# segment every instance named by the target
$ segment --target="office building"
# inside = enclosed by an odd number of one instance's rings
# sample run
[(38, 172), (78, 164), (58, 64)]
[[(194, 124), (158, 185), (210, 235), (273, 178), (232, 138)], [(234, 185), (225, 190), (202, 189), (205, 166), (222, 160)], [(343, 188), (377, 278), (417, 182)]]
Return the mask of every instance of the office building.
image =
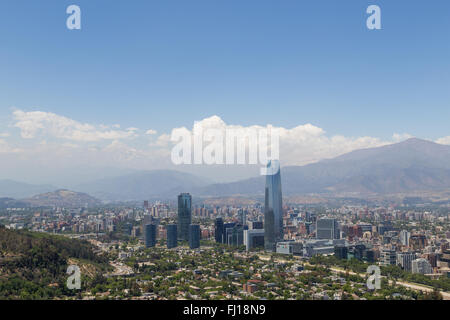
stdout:
[(177, 225), (175, 224), (170, 224), (166, 226), (167, 230), (167, 248), (173, 248), (177, 247)]
[(267, 166), (268, 175), (266, 177), (265, 196), (264, 219), (264, 224), (265, 236), (264, 243), (266, 251), (276, 251), (276, 242), (283, 240), (283, 222), (282, 199), (281, 179), (280, 170), (280, 165), (278, 160), (270, 160)]
[(246, 246), (246, 250), (249, 251), (250, 249), (257, 248), (264, 248), (264, 229), (252, 229), (248, 230), (244, 230), (244, 245)]
[(411, 233), (406, 230), (402, 230), (400, 233), (400, 241), (403, 246), (409, 246), (409, 242), (411, 235)]
[(246, 212), (244, 209), (239, 209), (238, 214), (238, 216), (239, 224), (244, 225), (248, 224), (247, 223)]
[(224, 227), (223, 239), (223, 243), (230, 245), (232, 242), (232, 236), (234, 228), (236, 225), (236, 223), (235, 222), (231, 222), (229, 223), (225, 223), (223, 229)]
[(391, 265), (395, 265), (397, 261), (397, 257), (396, 252), (397, 251), (393, 250), (386, 249), (381, 251), (381, 261), (382, 265), (386, 266)]
[(423, 258), (418, 258), (420, 259), (413, 260), (412, 263), (412, 273), (427, 274), (432, 274), (432, 269), (431, 265), (427, 260)]
[(396, 264), (400, 266), (403, 270), (411, 272), (412, 268), (412, 261), (416, 259), (416, 254), (413, 252), (399, 252), (401, 253), (397, 253), (397, 260)]
[(222, 218), (220, 217), (215, 219), (215, 239), (216, 243), (224, 243), (224, 223)]
[(303, 253), (303, 244), (299, 242), (287, 241), (285, 242), (278, 242), (276, 246), (276, 253), (292, 255), (301, 256)]
[(335, 246), (334, 254), (337, 259), (343, 260), (347, 260), (348, 256), (348, 248), (344, 245), (337, 245), (339, 246)]
[(144, 237), (145, 247), (149, 248), (150, 247), (154, 247), (156, 244), (156, 225), (154, 224), (146, 224), (144, 230)]
[(323, 218), (316, 221), (316, 238), (319, 239), (330, 239), (328, 240), (336, 239), (340, 239), (339, 225), (337, 220), (335, 219)]
[(200, 247), (200, 227), (201, 226), (192, 224), (190, 225), (189, 226), (189, 237), (188, 235), (189, 245), (190, 249), (195, 249)]
[(263, 229), (263, 222), (261, 221), (251, 221), (249, 225), (249, 229)]
[(311, 257), (318, 254), (322, 255), (327, 255), (334, 254), (335, 250), (335, 246), (340, 245), (345, 245), (346, 243), (345, 239), (325, 240), (327, 239), (317, 240), (319, 239), (315, 239), (311, 240), (307, 240), (304, 244), (304, 255), (310, 257)]
[(424, 249), (427, 243), (426, 238), (426, 236), (421, 234), (410, 235), (409, 243), (411, 248), (416, 251)]
[(192, 196), (188, 193), (181, 193), (178, 197), (178, 226), (177, 224), (178, 239), (185, 241), (189, 241), (189, 225), (191, 224), (192, 206)]

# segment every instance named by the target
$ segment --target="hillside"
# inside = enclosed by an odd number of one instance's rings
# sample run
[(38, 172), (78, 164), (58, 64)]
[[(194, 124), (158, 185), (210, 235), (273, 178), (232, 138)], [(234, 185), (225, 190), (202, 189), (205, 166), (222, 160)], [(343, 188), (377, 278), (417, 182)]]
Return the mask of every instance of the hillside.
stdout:
[(33, 207), (83, 207), (93, 207), (101, 205), (101, 201), (87, 194), (66, 190), (58, 190), (56, 191), (37, 195), (27, 199), (23, 199), (22, 201)]
[(0, 198), (0, 209), (11, 208), (11, 207), (18, 208), (23, 208), (28, 206), (28, 204), (24, 202), (20, 201), (10, 198)]
[(65, 283), (67, 279), (66, 271), (69, 264), (75, 262), (80, 263), (80, 268), (89, 265), (91, 270), (99, 274), (108, 268), (106, 257), (95, 255), (93, 246), (88, 242), (40, 233), (31, 232), (24, 230), (10, 230), (0, 225), (0, 299), (49, 299), (65, 295), (71, 296), (76, 293), (67, 289)]

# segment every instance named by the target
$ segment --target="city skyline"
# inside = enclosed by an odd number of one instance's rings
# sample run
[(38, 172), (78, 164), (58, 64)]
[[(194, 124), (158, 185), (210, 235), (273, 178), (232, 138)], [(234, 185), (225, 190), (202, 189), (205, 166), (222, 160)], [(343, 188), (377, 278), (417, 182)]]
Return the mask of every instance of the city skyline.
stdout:
[[(427, 300), (450, 300), (450, 41), (450, 2), (446, 0), (422, 1), (400, 0), (193, 0), (135, 1), (115, 0), (1, 0), (0, 13), (0, 300), (84, 302), (76, 311), (89, 316), (88, 301), (103, 301), (106, 305), (100, 317), (119, 309), (130, 315), (137, 310), (134, 303), (129, 312), (120, 301), (140, 301), (146, 315), (161, 310), (166, 317), (255, 318), (277, 318), (291, 306), (295, 315), (308, 308), (307, 301), (344, 301), (326, 309), (332, 314), (350, 314), (347, 301), (410, 301), (407, 307), (398, 307), (403, 317)], [(10, 305), (16, 315), (17, 304)]]

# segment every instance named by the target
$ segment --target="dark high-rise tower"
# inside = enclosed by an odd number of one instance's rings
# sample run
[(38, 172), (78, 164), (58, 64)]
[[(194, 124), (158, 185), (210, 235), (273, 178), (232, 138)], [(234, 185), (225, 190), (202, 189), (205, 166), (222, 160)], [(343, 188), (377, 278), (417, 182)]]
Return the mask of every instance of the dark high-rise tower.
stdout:
[(282, 202), (280, 167), (278, 160), (270, 160), (267, 166), (267, 171), (265, 191), (264, 226), (265, 233), (264, 238), (264, 245), (266, 250), (271, 251), (275, 251), (276, 242), (283, 240), (283, 225)]
[(153, 247), (156, 245), (156, 225), (154, 224), (146, 224), (144, 230), (144, 240), (146, 248)]
[(178, 239), (185, 241), (189, 241), (189, 226), (191, 223), (191, 218), (192, 198), (189, 193), (181, 193), (178, 197), (178, 225), (177, 229), (178, 233)]
[(220, 217), (218, 218), (216, 218), (215, 225), (215, 239), (216, 243), (224, 243), (224, 223), (222, 218)]
[(167, 248), (173, 248), (177, 247), (177, 225), (175, 224), (170, 224), (166, 226), (167, 230)]
[(189, 246), (191, 249), (195, 249), (200, 247), (200, 226), (191, 224), (189, 227)]

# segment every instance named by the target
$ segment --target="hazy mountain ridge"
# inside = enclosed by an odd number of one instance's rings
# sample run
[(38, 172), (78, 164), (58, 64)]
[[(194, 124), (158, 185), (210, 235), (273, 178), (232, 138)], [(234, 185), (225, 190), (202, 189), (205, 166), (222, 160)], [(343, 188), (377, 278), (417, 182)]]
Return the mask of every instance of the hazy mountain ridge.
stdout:
[[(418, 190), (440, 190), (450, 188), (450, 146), (437, 144), (429, 141), (413, 138), (403, 142), (375, 148), (357, 150), (338, 157), (303, 166), (296, 166), (282, 167), (281, 172), (283, 195), (291, 195), (313, 193), (354, 192), (357, 193), (377, 193), (381, 194), (413, 191)], [(264, 177), (257, 177), (233, 183), (223, 184), (218, 184), (194, 190), (194, 194), (205, 196), (210, 196), (240, 194), (262, 194), (264, 189)]]
[(84, 184), (77, 186), (75, 190), (88, 193), (103, 200), (115, 201), (119, 200), (124, 201), (128, 201), (148, 199), (152, 197), (163, 197), (168, 194), (173, 196), (181, 192), (187, 192), (194, 188), (205, 186), (211, 183), (209, 180), (187, 173), (171, 170), (156, 170), (152, 171), (143, 171), (118, 177), (107, 178)]
[[(294, 166), (282, 167), (281, 172), (283, 195), (288, 196), (302, 195), (311, 193), (331, 195), (341, 193), (374, 194), (405, 193), (416, 191), (437, 191), (450, 189), (450, 146), (437, 144), (433, 142), (414, 138), (398, 143), (375, 148), (357, 150), (338, 157), (303, 166)], [(230, 183), (211, 183), (207, 180), (191, 174), (172, 170), (155, 170), (153, 171), (143, 171), (116, 177), (109, 177), (80, 185), (73, 189), (86, 195), (78, 197), (63, 197), (50, 193), (27, 199), (21, 201), (31, 205), (67, 205), (71, 202), (82, 205), (97, 205), (100, 201), (91, 196), (108, 201), (141, 201), (145, 199), (173, 199), (181, 192), (189, 192), (195, 197), (219, 197), (264, 195), (265, 177), (261, 176)], [(43, 186), (32, 186), (37, 189)], [(18, 184), (13, 184), (12, 190)]]
[(89, 207), (102, 205), (101, 201), (87, 194), (62, 189), (56, 191), (37, 195), (30, 198), (21, 200), (21, 201), (26, 203), (34, 207), (83, 207), (87, 206)]
[(7, 179), (4, 180), (0, 180), (0, 197), (11, 198), (17, 199), (30, 197), (37, 194), (54, 191), (59, 188), (51, 185), (37, 185), (20, 182)]
[(0, 198), (0, 209), (4, 209), (13, 207), (16, 208), (23, 208), (28, 206), (28, 204), (24, 202), (11, 198)]

